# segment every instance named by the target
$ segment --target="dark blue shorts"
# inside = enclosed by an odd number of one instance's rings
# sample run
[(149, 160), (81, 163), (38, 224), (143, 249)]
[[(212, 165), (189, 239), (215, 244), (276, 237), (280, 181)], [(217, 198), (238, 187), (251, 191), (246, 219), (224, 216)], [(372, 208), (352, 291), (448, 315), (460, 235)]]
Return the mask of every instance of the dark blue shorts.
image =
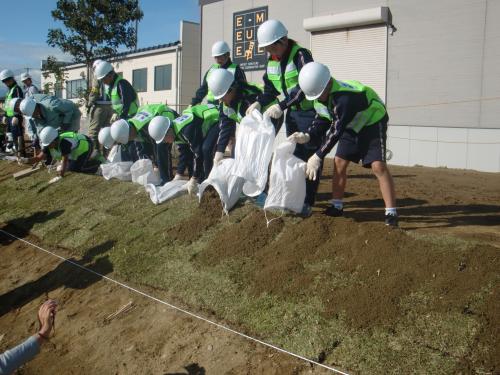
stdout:
[(386, 149), (387, 127), (387, 122), (383, 119), (382, 121), (364, 128), (358, 133), (355, 132), (349, 129), (345, 130), (340, 139), (337, 147), (336, 156), (342, 159), (358, 163), (361, 159), (363, 167), (367, 168), (371, 167), (371, 162), (378, 161), (386, 162)]

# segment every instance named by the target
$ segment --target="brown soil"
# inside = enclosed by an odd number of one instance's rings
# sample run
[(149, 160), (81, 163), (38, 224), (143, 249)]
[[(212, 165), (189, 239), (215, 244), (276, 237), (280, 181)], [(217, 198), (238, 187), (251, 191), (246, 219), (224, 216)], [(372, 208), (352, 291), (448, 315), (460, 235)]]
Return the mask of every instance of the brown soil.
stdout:
[(215, 189), (208, 187), (205, 191), (199, 205), (188, 218), (187, 218), (174, 227), (167, 231), (167, 235), (171, 240), (183, 243), (190, 243), (199, 239), (202, 235), (204, 231), (219, 222), (222, 216), (222, 207), (220, 199)]
[[(37, 330), (36, 313), (41, 303), (47, 298), (57, 299), (61, 306), (57, 314), (55, 335), (38, 356), (20, 370), (20, 374), (164, 374), (174, 375), (235, 374), (321, 374), (328, 373), (320, 368), (312, 368), (306, 363), (249, 341), (190, 317), (134, 293), (45, 254), (28, 245), (0, 234), (2, 256), (0, 286), (0, 307), (0, 352), (16, 345)], [(72, 259), (98, 272), (104, 272), (99, 268), (106, 264), (106, 258), (95, 259)], [(132, 309), (110, 320), (106, 318), (130, 302)], [(159, 298), (166, 298), (160, 292), (142, 287), (140, 289)], [(37, 242), (37, 238), (27, 237), (28, 241)]]

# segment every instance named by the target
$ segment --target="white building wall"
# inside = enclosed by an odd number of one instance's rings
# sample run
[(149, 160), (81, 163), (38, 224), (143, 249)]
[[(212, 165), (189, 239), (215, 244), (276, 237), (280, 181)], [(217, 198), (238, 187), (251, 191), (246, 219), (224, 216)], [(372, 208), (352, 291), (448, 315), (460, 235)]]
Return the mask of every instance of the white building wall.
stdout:
[(181, 31), (182, 49), (180, 66), (181, 74), (181, 86), (179, 98), (179, 102), (180, 106), (175, 109), (180, 111), (190, 104), (195, 92), (200, 85), (200, 45), (201, 41), (200, 32), (200, 24), (183, 21), (181, 24)]
[[(417, 2), (405, 0), (356, 0), (305, 0), (298, 2), (283, 0), (225, 0), (202, 5), (202, 75), (213, 61), (209, 51), (214, 41), (222, 39), (232, 45), (233, 13), (268, 5), (268, 18), (280, 19), (287, 26), (290, 36), (306, 47), (310, 49), (310, 34), (304, 30), (302, 20), (306, 18), (347, 12), (383, 6), (389, 7), (397, 31), (388, 38), (387, 101), (390, 120), (388, 146), (394, 153), (391, 163), (405, 165), (446, 166), (456, 168), (467, 168), (495, 172), (500, 172), (500, 23), (496, 22), (500, 17), (500, 2), (496, 0), (422, 0)], [(247, 72), (247, 78), (254, 82), (260, 82), (264, 71)]]

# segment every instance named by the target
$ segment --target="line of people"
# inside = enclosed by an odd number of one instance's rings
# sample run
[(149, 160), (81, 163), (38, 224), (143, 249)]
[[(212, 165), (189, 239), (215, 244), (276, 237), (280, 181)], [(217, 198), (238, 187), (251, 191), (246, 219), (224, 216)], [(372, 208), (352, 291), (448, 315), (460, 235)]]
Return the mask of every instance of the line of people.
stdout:
[[(307, 163), (306, 196), (302, 211), (302, 216), (310, 216), (314, 204), (325, 157), (338, 142), (334, 165), (331, 205), (324, 211), (327, 216), (343, 216), (343, 197), (347, 179), (347, 168), (350, 162), (361, 162), (364, 167), (371, 168), (378, 180), (385, 205), (385, 224), (397, 227), (398, 222), (394, 184), (386, 163), (386, 139), (388, 116), (384, 103), (371, 88), (356, 81), (341, 81), (334, 78), (326, 66), (314, 61), (311, 52), (289, 37), (286, 27), (279, 20), (268, 20), (259, 27), (257, 33), (258, 45), (269, 54), (262, 84), (250, 83), (239, 66), (231, 61), (229, 44), (220, 40), (211, 47), (214, 63), (207, 71), (189, 107), (180, 114), (165, 104), (153, 104), (139, 105), (137, 94), (129, 82), (116, 73), (108, 61), (96, 60), (93, 66), (94, 80), (87, 108), (91, 120), (88, 136), (78, 134), (80, 113), (73, 102), (41, 94), (36, 94), (22, 100), (22, 92), (18, 92), (11, 80), (4, 81), (11, 89), (8, 95), (9, 115), (22, 121), (21, 113), (35, 124), (41, 147), (36, 159), (63, 159), (61, 175), (67, 170), (81, 171), (88, 160), (97, 157), (115, 144), (120, 144), (121, 159), (134, 161), (143, 158), (150, 158), (159, 169), (162, 183), (188, 176), (189, 193), (195, 193), (198, 185), (207, 177), (213, 165), (221, 162), (228, 147), (234, 156), (236, 126), (244, 116), (256, 110), (271, 118), (278, 133), (284, 121), (288, 140), (296, 143), (295, 155)], [(176, 172), (172, 174), (171, 147), (174, 142), (180, 154)], [(49, 126), (60, 131), (43, 130)]]

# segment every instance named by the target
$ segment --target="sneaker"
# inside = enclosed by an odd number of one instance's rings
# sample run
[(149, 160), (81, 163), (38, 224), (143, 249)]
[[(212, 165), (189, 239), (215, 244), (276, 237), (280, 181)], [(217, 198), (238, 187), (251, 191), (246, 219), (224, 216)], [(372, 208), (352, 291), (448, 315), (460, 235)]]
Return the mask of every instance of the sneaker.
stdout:
[(385, 225), (395, 227), (399, 226), (398, 225), (398, 217), (399, 216), (395, 215), (386, 214), (385, 217)]
[(332, 205), (330, 205), (324, 212), (327, 216), (338, 217), (342, 217), (343, 215), (343, 209), (339, 209)]
[(308, 217), (310, 217), (312, 214), (312, 207), (308, 204), (306, 203), (305, 202), (301, 211), (298, 215), (305, 218)]

